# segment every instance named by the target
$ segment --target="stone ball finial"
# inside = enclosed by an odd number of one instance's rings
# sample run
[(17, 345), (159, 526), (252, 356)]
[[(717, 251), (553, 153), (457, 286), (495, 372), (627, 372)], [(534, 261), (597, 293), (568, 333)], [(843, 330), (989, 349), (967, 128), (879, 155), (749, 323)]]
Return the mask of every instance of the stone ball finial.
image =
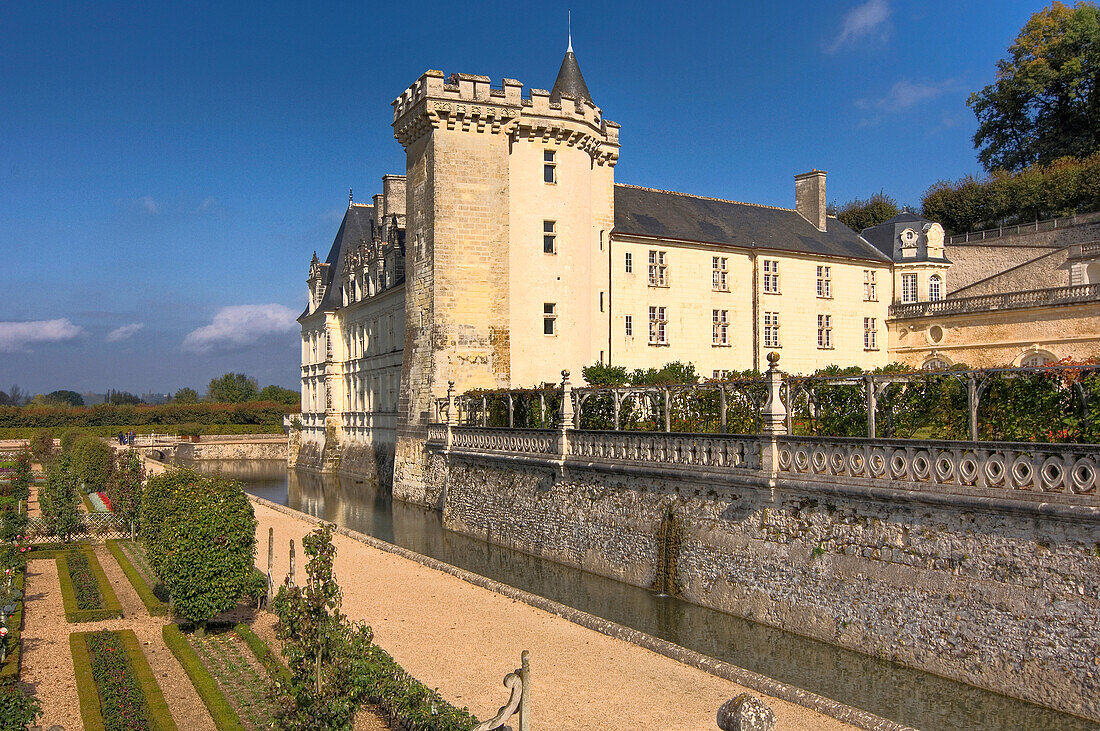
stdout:
[(567, 369), (562, 369), (561, 374), (564, 379), (568, 379), (570, 375), (570, 371)]
[(776, 368), (780, 359), (780, 353), (776, 351), (770, 351), (766, 357), (771, 367)]
[(453, 380), (449, 380), (448, 383), (448, 387), (449, 389), (453, 389), (455, 385), (455, 381)]
[(717, 725), (724, 731), (772, 731), (776, 725), (776, 718), (769, 706), (759, 699), (746, 692), (722, 704), (717, 713)]

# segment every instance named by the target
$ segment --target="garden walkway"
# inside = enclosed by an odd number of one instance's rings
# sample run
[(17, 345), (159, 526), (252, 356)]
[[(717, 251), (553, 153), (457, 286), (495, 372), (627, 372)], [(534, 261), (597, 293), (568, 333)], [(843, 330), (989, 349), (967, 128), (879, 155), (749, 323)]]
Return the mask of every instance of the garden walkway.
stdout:
[(55, 559), (29, 560), (26, 575), (26, 596), (22, 645), (22, 681), (31, 688), (41, 703), (44, 714), (39, 723), (45, 728), (57, 723), (70, 730), (82, 728), (69, 637), (69, 633), (110, 629), (133, 629), (141, 643), (143, 652), (159, 684), (176, 724), (191, 731), (217, 731), (213, 721), (183, 669), (163, 641), (161, 629), (166, 620), (162, 617), (151, 617), (114, 558), (103, 545), (96, 545), (95, 554), (122, 606), (124, 618), (74, 624), (68, 623), (65, 619)]
[[(652, 728), (667, 731), (704, 731), (717, 728), (714, 716), (722, 703), (748, 689), (648, 650), (577, 625), (559, 617), (404, 558), (337, 534), (335, 572), (343, 592), (343, 611), (352, 619), (365, 621), (374, 629), (376, 642), (396, 659), (407, 671), (459, 707), (466, 706), (480, 718), (489, 718), (505, 700), (504, 674), (517, 666), (523, 648), (531, 651), (533, 728), (559, 730)], [(268, 528), (273, 526), (276, 546), (274, 577), (279, 584), (288, 571), (288, 541), (294, 539), (298, 553), (297, 581), (303, 582), (305, 561), (300, 539), (314, 527), (308, 522), (255, 503), (259, 561), (266, 562)], [(801, 706), (760, 695), (776, 713), (779, 729), (811, 729), (825, 731), (852, 727)]]

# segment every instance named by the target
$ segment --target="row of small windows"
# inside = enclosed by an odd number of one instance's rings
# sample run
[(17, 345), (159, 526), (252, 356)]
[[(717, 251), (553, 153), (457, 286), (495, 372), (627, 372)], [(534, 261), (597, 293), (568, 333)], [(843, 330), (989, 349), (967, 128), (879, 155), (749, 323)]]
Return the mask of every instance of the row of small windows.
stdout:
[[(648, 310), (648, 342), (652, 345), (668, 345), (668, 311), (666, 307), (650, 306)], [(727, 347), (731, 345), (729, 311), (724, 309), (712, 309), (712, 346)], [(780, 333), (780, 316), (778, 312), (765, 312), (763, 316), (764, 348), (781, 348)], [(821, 349), (833, 349), (832, 321), (829, 314), (818, 314), (817, 319), (817, 346)], [(863, 341), (865, 350), (877, 350), (877, 318), (865, 317), (863, 321)], [(556, 334), (554, 322), (556, 317), (554, 304), (546, 303), (544, 313), (544, 333), (549, 334)], [(632, 315), (624, 315), (624, 332), (627, 337), (634, 337), (634, 324)]]
[[(648, 285), (654, 287), (668, 287), (668, 262), (667, 251), (657, 250), (648, 250)], [(712, 256), (712, 290), (722, 292), (730, 292), (728, 257)], [(763, 270), (763, 291), (768, 294), (780, 294), (779, 260), (764, 259), (762, 264)], [(816, 285), (817, 297), (827, 299), (832, 298), (831, 266), (819, 264), (816, 268), (817, 281)], [(864, 301), (877, 301), (876, 270), (864, 270)], [(624, 271), (629, 274), (634, 272), (632, 252), (624, 252)]]

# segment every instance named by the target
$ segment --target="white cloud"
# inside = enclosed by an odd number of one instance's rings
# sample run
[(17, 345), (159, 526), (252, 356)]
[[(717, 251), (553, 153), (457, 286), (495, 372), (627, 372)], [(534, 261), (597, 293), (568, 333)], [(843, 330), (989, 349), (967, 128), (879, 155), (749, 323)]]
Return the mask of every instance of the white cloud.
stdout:
[(891, 13), (891, 9), (888, 0), (869, 0), (855, 7), (844, 16), (840, 30), (834, 41), (825, 47), (830, 52), (834, 52), (846, 45), (855, 43), (869, 36), (876, 34), (886, 36), (886, 25)]
[(189, 333), (183, 341), (183, 348), (189, 351), (203, 353), (218, 349), (232, 349), (249, 345), (266, 336), (288, 332), (297, 328), (297, 311), (279, 304), (229, 306), (220, 309), (215, 315), (211, 323)]
[(159, 204), (150, 196), (146, 195), (140, 199), (141, 205), (147, 214), (154, 215), (159, 213)]
[(133, 323), (121, 326), (110, 332), (106, 337), (106, 342), (118, 342), (130, 338), (144, 327), (144, 323)]
[(30, 346), (37, 343), (46, 343), (66, 341), (75, 338), (83, 332), (82, 328), (74, 324), (66, 318), (59, 319), (18, 322), (0, 322), (0, 352), (16, 352), (29, 350)]
[(871, 112), (871, 116), (862, 120), (859, 126), (869, 126), (879, 123), (889, 114), (903, 112), (922, 105), (945, 94), (956, 90), (960, 84), (953, 78), (938, 82), (920, 83), (903, 80), (894, 84), (886, 95), (877, 99), (860, 98), (854, 103), (858, 109)]

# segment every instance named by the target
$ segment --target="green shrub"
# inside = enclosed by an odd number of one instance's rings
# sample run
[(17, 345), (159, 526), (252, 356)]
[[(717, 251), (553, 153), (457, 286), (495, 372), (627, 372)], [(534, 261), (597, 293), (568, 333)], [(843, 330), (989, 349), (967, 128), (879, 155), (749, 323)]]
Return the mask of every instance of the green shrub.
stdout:
[(48, 429), (43, 429), (36, 432), (34, 436), (30, 439), (30, 449), (35, 461), (44, 466), (52, 460), (55, 454), (53, 432)]
[(75, 428), (68, 428), (61, 433), (60, 440), (60, 447), (62, 454), (70, 455), (76, 443), (81, 437), (85, 435), (81, 429)]
[(250, 588), (255, 558), (255, 537), (256, 521), (251, 504), (239, 483), (218, 476), (206, 477), (189, 470), (175, 470), (165, 478), (149, 479), (146, 491), (146, 521), (148, 529), (143, 525), (143, 539), (151, 564), (172, 597), (176, 613), (195, 623), (201, 633), (210, 618), (234, 607)]
[(47, 468), (45, 485), (40, 489), (39, 498), (41, 510), (48, 532), (62, 541), (67, 542), (80, 531), (82, 524), (79, 508), (79, 495), (78, 478), (72, 473), (70, 457), (64, 456)]
[(6, 685), (0, 685), (0, 729), (12, 730), (25, 728), (33, 724), (42, 714), (38, 700), (34, 696), (26, 694), (18, 683)]
[(95, 492), (104, 490), (110, 477), (113, 459), (113, 449), (101, 439), (91, 436), (84, 436), (77, 440), (72, 450), (72, 469), (80, 480), (86, 492)]
[(111, 472), (106, 491), (112, 510), (121, 520), (123, 525), (129, 527), (137, 524), (140, 518), (141, 496), (145, 472), (140, 455), (132, 450), (118, 456), (115, 468)]
[(202, 427), (194, 423), (180, 425), (177, 431), (180, 436), (185, 436), (189, 437), (202, 435), (203, 431)]

